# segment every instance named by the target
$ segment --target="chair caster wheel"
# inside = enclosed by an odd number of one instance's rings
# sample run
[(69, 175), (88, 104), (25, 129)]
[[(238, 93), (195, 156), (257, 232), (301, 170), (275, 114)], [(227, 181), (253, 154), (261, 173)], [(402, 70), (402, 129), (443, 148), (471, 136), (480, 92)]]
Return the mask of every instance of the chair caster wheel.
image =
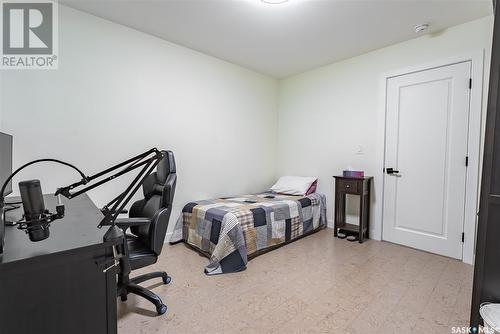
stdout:
[(157, 307), (157, 311), (158, 315), (161, 315), (166, 313), (167, 311), (167, 306), (163, 304)]
[(171, 277), (169, 276), (164, 277), (162, 279), (164, 284), (169, 284), (171, 281)]

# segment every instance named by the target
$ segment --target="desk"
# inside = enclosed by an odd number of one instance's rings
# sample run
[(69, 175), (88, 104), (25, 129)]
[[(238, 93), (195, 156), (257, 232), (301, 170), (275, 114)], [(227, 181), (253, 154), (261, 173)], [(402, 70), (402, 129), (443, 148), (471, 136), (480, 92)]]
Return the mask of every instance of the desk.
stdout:
[[(0, 333), (11, 334), (35, 333), (40, 334), (84, 334), (117, 333), (116, 310), (116, 267), (103, 274), (103, 269), (110, 265), (112, 258), (112, 250), (113, 242), (103, 242), (103, 237), (108, 227), (100, 229), (96, 227), (102, 218), (102, 214), (86, 194), (71, 200), (65, 200), (66, 213), (65, 217), (52, 223), (50, 227), (50, 238), (39, 242), (30, 242), (25, 232), (10, 226), (5, 226), (5, 241), (4, 252), (0, 256)], [(51, 211), (55, 210), (56, 198), (52, 195), (44, 195), (46, 205)], [(9, 216), (22, 214), (22, 209), (9, 212)]]

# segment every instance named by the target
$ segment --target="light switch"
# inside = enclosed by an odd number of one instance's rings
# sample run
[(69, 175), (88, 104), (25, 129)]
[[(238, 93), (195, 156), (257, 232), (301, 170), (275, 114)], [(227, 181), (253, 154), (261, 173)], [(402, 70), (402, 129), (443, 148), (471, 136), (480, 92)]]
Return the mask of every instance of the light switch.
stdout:
[(364, 155), (364, 149), (363, 145), (359, 144), (357, 144), (355, 148), (355, 154), (360, 155)]

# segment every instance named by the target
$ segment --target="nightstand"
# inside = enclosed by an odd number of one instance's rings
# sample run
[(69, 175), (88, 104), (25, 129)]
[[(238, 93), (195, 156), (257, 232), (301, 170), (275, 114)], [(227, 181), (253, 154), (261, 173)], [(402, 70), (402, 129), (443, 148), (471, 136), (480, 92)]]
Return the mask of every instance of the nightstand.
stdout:
[[(371, 184), (372, 177), (355, 178), (339, 176), (334, 176), (335, 182), (335, 206), (334, 229), (334, 235), (337, 236), (338, 231), (344, 231), (348, 233), (357, 233), (358, 237), (360, 243), (369, 238), (369, 224), (370, 206)], [(356, 195), (360, 196), (359, 221), (359, 225), (350, 224), (346, 222), (346, 195), (348, 194)]]

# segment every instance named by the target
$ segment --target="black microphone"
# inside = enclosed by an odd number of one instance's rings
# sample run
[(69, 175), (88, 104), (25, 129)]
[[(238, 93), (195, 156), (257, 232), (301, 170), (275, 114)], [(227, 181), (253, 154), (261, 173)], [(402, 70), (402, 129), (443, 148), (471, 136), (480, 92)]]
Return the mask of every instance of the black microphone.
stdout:
[(25, 225), (30, 241), (40, 241), (48, 238), (50, 234), (49, 227), (49, 223), (46, 218), (49, 213), (45, 208), (45, 205), (41, 188), (40, 181), (38, 180), (29, 180), (27, 181), (23, 181), (19, 183), (19, 187), (24, 211)]

